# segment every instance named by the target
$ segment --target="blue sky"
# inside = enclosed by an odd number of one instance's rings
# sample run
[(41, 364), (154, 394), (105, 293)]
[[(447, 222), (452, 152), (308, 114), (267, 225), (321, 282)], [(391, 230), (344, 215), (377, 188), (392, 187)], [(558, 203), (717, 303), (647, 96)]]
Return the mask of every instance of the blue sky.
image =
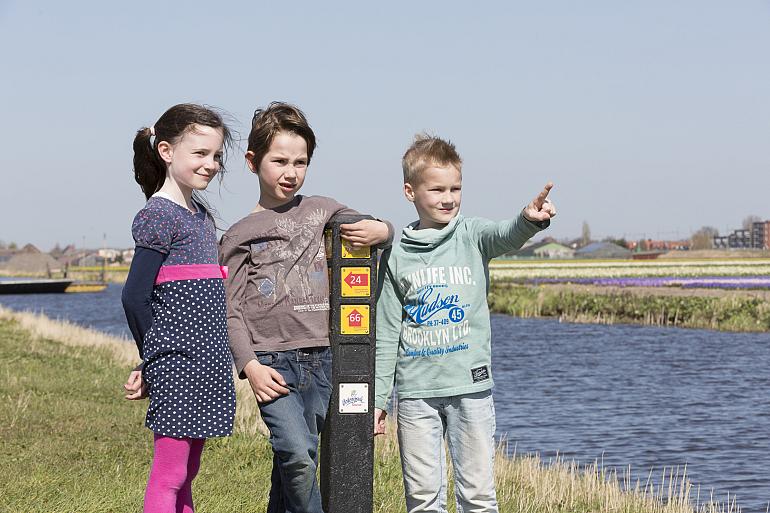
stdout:
[[(723, 231), (738, 227), (747, 215), (770, 217), (770, 0), (682, 0), (494, 2), (270, 2), (28, 2), (0, 0), (0, 42), (3, 70), (0, 95), (3, 185), (0, 189), (0, 239), (50, 248), (56, 243), (95, 246), (131, 246), (130, 221), (144, 200), (131, 172), (131, 143), (136, 129), (152, 124), (168, 106), (189, 100), (227, 110), (244, 139), (254, 109), (276, 99), (297, 103), (306, 113), (320, 141), (302, 193), (330, 195), (350, 206), (402, 226), (416, 217), (413, 208), (402, 197), (400, 158), (416, 132), (426, 130), (454, 141), (464, 160), (463, 214), (498, 219), (512, 217), (551, 179), (559, 215), (548, 232), (559, 238), (578, 236), (585, 220), (595, 236), (682, 238), (706, 224)], [(230, 157), (223, 187), (209, 186), (225, 227), (250, 211), (257, 200), (257, 180), (248, 173), (238, 148)]]

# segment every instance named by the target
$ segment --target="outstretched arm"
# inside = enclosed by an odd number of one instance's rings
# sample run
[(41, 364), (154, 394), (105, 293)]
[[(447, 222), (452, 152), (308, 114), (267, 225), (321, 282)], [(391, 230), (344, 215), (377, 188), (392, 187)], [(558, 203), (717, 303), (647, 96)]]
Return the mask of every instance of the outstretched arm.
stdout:
[(487, 258), (494, 258), (511, 251), (518, 250), (522, 245), (539, 231), (548, 227), (552, 218), (556, 215), (555, 205), (548, 199), (548, 195), (553, 186), (553, 182), (548, 182), (543, 189), (521, 212), (515, 219), (498, 222), (476, 219), (468, 220), (472, 227), (471, 231), (478, 237), (479, 248)]

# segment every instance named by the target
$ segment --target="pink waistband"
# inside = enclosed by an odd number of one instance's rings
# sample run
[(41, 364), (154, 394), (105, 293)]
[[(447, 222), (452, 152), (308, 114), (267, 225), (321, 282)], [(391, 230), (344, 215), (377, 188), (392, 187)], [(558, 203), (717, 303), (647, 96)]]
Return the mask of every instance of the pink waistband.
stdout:
[(197, 279), (218, 278), (227, 278), (228, 274), (228, 267), (215, 264), (191, 264), (185, 265), (162, 266), (160, 269), (155, 281), (156, 285), (167, 282), (174, 281)]

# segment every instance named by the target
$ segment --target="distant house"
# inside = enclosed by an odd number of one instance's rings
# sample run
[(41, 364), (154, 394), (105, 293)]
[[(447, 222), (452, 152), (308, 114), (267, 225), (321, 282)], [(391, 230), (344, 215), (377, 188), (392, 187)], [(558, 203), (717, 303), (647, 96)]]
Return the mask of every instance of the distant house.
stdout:
[(123, 250), (122, 253), (122, 259), (123, 263), (127, 265), (131, 263), (135, 253), (135, 248), (130, 248), (132, 249)]
[(85, 253), (66, 253), (59, 257), (57, 259), (63, 267), (67, 267), (79, 265), (77, 263), (84, 254)]
[(552, 239), (548, 239), (537, 243), (531, 244), (515, 252), (510, 252), (504, 256), (508, 258), (529, 258), (552, 259), (568, 259), (574, 256), (575, 250), (561, 244)]
[(674, 250), (690, 250), (690, 240), (662, 240), (644, 239), (639, 241), (629, 241), (627, 247), (629, 250), (636, 251), (648, 252), (652, 251), (663, 252)]
[(91, 252), (82, 256), (78, 259), (74, 261), (72, 265), (80, 267), (92, 267), (101, 266), (105, 259), (99, 256), (98, 252)]
[(0, 259), (0, 270), (15, 274), (36, 274), (57, 272), (61, 270), (61, 264), (55, 259), (47, 254), (43, 253), (32, 244), (28, 244), (21, 249), (10, 254), (4, 253)]
[(79, 252), (75, 246), (74, 244), (68, 244), (62, 251), (62, 255), (69, 255), (76, 254)]
[(611, 258), (631, 258), (632, 252), (626, 248), (610, 242), (593, 242), (575, 251), (574, 258), (594, 258), (598, 259)]
[(714, 248), (725, 249), (770, 249), (770, 221), (760, 221), (758, 222), (753, 222), (750, 229), (736, 229), (731, 234), (723, 236), (718, 235), (713, 237), (713, 244)]
[(4, 249), (0, 249), (0, 269), (3, 268), (4, 263), (8, 261), (13, 255), (15, 251)]
[(121, 250), (110, 248), (103, 248), (98, 250), (97, 255), (102, 258), (109, 262), (117, 260), (121, 255)]

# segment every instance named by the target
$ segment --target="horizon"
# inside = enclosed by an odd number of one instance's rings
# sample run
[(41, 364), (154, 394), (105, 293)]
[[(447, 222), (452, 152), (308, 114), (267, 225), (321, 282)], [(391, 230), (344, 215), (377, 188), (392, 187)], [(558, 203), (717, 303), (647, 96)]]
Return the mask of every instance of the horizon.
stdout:
[[(0, 250), (11, 250), (20, 251), (29, 245), (44, 253), (51, 253), (57, 250), (64, 251), (71, 246), (78, 252), (95, 252), (101, 250), (116, 250), (123, 251), (134, 249), (134, 243), (127, 246), (106, 246), (88, 247), (78, 246), (75, 242), (61, 243), (57, 241), (49, 248), (41, 247), (30, 242), (6, 241), (0, 238)], [(625, 247), (619, 242), (624, 241), (628, 244), (634, 244), (644, 242), (690, 242), (694, 233), (687, 237), (680, 239), (657, 239), (653, 238), (639, 239), (632, 239), (610, 235), (600, 238), (592, 237), (583, 247), (593, 243), (602, 242), (610, 242)], [(577, 243), (580, 248), (579, 242), (582, 237), (578, 235), (561, 238), (550, 235), (546, 232), (540, 232), (526, 242), (521, 249), (550, 240), (559, 244), (567, 246)], [(713, 250), (737, 251), (754, 250), (758, 248), (715, 248)], [(730, 234), (720, 232), (718, 236), (725, 236)], [(770, 220), (763, 220), (762, 223), (770, 223)], [(10, 249), (10, 245), (16, 245), (14, 249)], [(739, 227), (734, 230), (743, 229)]]

